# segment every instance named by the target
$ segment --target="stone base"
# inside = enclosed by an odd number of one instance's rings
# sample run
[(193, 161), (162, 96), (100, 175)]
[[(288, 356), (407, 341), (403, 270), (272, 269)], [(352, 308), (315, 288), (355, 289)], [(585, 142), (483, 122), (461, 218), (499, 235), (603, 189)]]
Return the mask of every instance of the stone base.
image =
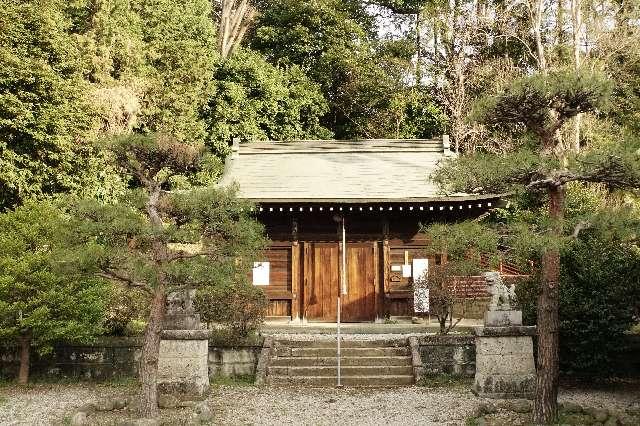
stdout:
[(209, 390), (208, 359), (208, 340), (202, 338), (202, 333), (196, 333), (192, 330), (184, 330), (181, 336), (180, 330), (173, 330), (169, 333), (165, 332), (160, 344), (158, 371), (158, 388), (161, 393), (178, 393), (184, 395), (201, 396)]
[(528, 335), (513, 335), (509, 336), (497, 336), (485, 337), (477, 336), (476, 341), (476, 371), (473, 391), (477, 396), (492, 398), (532, 398), (535, 390), (536, 376), (533, 354), (533, 346), (532, 337)]
[(199, 314), (174, 313), (170, 314), (166, 314), (163, 325), (163, 329), (168, 330), (196, 330), (202, 328)]
[(484, 325), (490, 327), (501, 327), (518, 326), (522, 325), (522, 311), (518, 311), (512, 310), (504, 311), (496, 310), (494, 311), (489, 311), (485, 312), (484, 317)]

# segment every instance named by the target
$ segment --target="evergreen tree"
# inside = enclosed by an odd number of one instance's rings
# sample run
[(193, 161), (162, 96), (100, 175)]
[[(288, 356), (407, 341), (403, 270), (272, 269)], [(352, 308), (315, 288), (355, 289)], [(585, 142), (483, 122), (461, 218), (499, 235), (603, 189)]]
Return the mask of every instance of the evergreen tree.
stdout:
[(100, 333), (108, 290), (108, 286), (103, 280), (93, 277), (88, 278), (61, 268), (64, 258), (61, 254), (64, 249), (61, 238), (62, 228), (67, 225), (58, 210), (50, 204), (30, 202), (14, 210), (0, 215), (0, 339), (20, 344), (20, 364), (18, 382), (25, 385), (29, 378), (29, 363), (31, 348), (35, 347), (40, 353), (50, 352), (52, 343), (63, 340), (82, 343), (86, 343)]
[(256, 52), (240, 49), (232, 57), (220, 62), (214, 74), (214, 92), (207, 105), (204, 114), (208, 127), (210, 145), (219, 152), (226, 153), (228, 143), (234, 136), (247, 140), (271, 140), (326, 139), (331, 137), (331, 132), (320, 125), (320, 119), (328, 109), (327, 103), (317, 85), (306, 76), (298, 66), (276, 67), (267, 62)]
[(87, 191), (85, 178), (98, 173), (100, 166), (89, 160), (93, 152), (85, 142), (85, 137), (91, 126), (92, 106), (87, 97), (87, 85), (82, 76), (82, 65), (77, 46), (71, 33), (71, 21), (65, 14), (65, 1), (48, 0), (39, 2), (2, 1), (3, 14), (0, 18), (0, 36), (0, 209), (17, 205), (30, 197), (73, 190)]
[(538, 368), (534, 414), (534, 423), (551, 423), (557, 414), (557, 394), (559, 365), (558, 354), (558, 286), (560, 282), (560, 247), (565, 236), (580, 232), (581, 225), (568, 232), (565, 217), (565, 186), (571, 182), (600, 182), (612, 189), (640, 188), (640, 141), (633, 139), (618, 141), (607, 146), (585, 150), (579, 153), (566, 151), (556, 135), (562, 126), (579, 113), (596, 111), (605, 105), (611, 90), (611, 84), (596, 73), (552, 71), (518, 80), (495, 97), (488, 98), (478, 106), (477, 118), (495, 130), (522, 135), (519, 144), (512, 153), (503, 155), (469, 154), (448, 162), (434, 177), (449, 190), (500, 193), (506, 191), (523, 191), (547, 206), (547, 220), (539, 238), (527, 234), (528, 245), (538, 244), (531, 250), (540, 254), (541, 278), (537, 307), (538, 345)]
[(90, 200), (79, 201), (70, 206), (70, 214), (73, 218), (68, 237), (72, 249), (70, 256), (85, 274), (96, 275), (144, 293), (150, 312), (144, 334), (140, 369), (141, 393), (141, 414), (146, 417), (156, 417), (158, 413), (157, 394), (158, 355), (167, 295), (176, 290), (213, 287), (224, 281), (236, 281), (235, 276), (249, 273), (249, 267), (264, 243), (261, 226), (251, 219), (248, 205), (234, 199), (233, 193), (212, 188), (202, 188), (189, 191), (169, 192), (164, 189), (172, 176), (189, 174), (198, 169), (203, 153), (198, 147), (180, 142), (169, 135), (132, 135), (115, 138), (106, 147), (113, 155), (124, 176), (131, 178), (132, 190), (116, 204), (105, 204)]

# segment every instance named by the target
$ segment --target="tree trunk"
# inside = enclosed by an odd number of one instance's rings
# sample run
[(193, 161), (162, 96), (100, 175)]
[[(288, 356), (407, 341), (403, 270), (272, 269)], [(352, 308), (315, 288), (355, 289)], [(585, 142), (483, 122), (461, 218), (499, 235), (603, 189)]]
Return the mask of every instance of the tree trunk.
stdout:
[(222, 58), (228, 58), (240, 44), (256, 13), (255, 9), (248, 3), (248, 0), (242, 0), (237, 4), (235, 0), (222, 0), (221, 17), (218, 27), (218, 48)]
[(546, 58), (542, 36), (543, 8), (543, 4), (542, 0), (530, 0), (529, 6), (532, 24), (532, 28), (536, 44), (536, 48), (538, 67), (541, 72), (546, 75), (547, 71), (547, 65)]
[(27, 384), (29, 379), (30, 361), (30, 350), (31, 338), (30, 334), (25, 333), (19, 337), (20, 349), (20, 362), (18, 380), (18, 384)]
[[(582, 23), (581, 0), (572, 0), (571, 3), (572, 14), (573, 42), (574, 64), (574, 68), (577, 72), (581, 67), (580, 47), (580, 32), (582, 27)], [(573, 124), (572, 149), (576, 152), (580, 152), (580, 131), (582, 114), (580, 113), (575, 116)]]
[(166, 295), (163, 287), (159, 286), (154, 292), (148, 324), (145, 329), (144, 339), (142, 351), (142, 361), (140, 367), (140, 379), (142, 386), (140, 400), (141, 400), (140, 413), (143, 417), (150, 418), (157, 417), (159, 413), (157, 402), (157, 384), (159, 352), (162, 328), (165, 313)]
[[(552, 243), (542, 255), (542, 271), (541, 290), (538, 297), (537, 314), (538, 348), (538, 364), (533, 418), (534, 424), (549, 424), (556, 418), (559, 363), (558, 351), (559, 337), (559, 327), (558, 312), (559, 308), (558, 291), (560, 272), (560, 251), (557, 244)], [(552, 232), (556, 238), (561, 237), (565, 194), (563, 186), (553, 186), (548, 189), (549, 197), (549, 214), (553, 224)]]
[(416, 82), (416, 86), (420, 87), (422, 79), (422, 75), (421, 62), (422, 61), (421, 54), (421, 21), (420, 10), (418, 10), (415, 17), (416, 39), (416, 63), (415, 70)]

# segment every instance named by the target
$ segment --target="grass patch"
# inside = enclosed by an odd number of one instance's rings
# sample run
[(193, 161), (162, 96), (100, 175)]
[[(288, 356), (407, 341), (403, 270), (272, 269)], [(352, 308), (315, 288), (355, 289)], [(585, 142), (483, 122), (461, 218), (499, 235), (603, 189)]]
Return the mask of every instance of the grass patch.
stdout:
[(420, 379), (417, 384), (421, 386), (433, 388), (453, 388), (468, 387), (473, 384), (473, 378), (456, 374), (440, 373), (437, 374), (433, 373), (431, 374), (427, 374)]
[(222, 376), (218, 376), (211, 380), (210, 382), (212, 386), (253, 386), (255, 383), (255, 375), (238, 375), (240, 376), (228, 377)]
[(115, 377), (105, 381), (97, 382), (95, 384), (115, 387), (133, 387), (138, 386), (139, 383), (137, 378), (133, 377)]
[(636, 324), (631, 327), (629, 333), (631, 334), (635, 334), (640, 335), (640, 323), (638, 324)]
[(470, 417), (465, 420), (465, 426), (478, 426), (478, 419), (474, 417)]
[(5, 405), (8, 401), (8, 398), (6, 396), (0, 395), (0, 406), (1, 406)]

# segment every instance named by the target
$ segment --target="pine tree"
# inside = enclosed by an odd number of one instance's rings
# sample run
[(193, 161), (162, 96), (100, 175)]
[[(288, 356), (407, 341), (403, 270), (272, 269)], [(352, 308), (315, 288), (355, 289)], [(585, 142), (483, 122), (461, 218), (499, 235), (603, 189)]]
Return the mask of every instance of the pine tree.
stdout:
[(448, 190), (501, 193), (509, 191), (523, 191), (540, 202), (547, 203), (548, 219), (540, 241), (541, 281), (537, 307), (538, 345), (538, 368), (534, 416), (535, 423), (550, 423), (557, 415), (558, 361), (558, 289), (560, 274), (560, 245), (566, 234), (575, 235), (586, 225), (582, 222), (570, 232), (565, 221), (565, 186), (571, 182), (596, 182), (605, 184), (611, 190), (617, 189), (640, 188), (640, 140), (631, 138), (577, 153), (565, 150), (557, 136), (559, 130), (577, 114), (597, 111), (605, 105), (611, 92), (611, 84), (599, 74), (589, 72), (551, 71), (546, 74), (539, 74), (518, 80), (498, 95), (486, 99), (477, 106), (477, 118), (494, 130), (520, 136), (515, 150), (505, 155), (470, 154), (451, 161), (438, 171), (435, 177)]
[(79, 201), (69, 208), (74, 219), (68, 237), (71, 245), (77, 248), (69, 255), (84, 272), (105, 278), (131, 289), (142, 291), (147, 297), (150, 312), (144, 334), (140, 371), (141, 391), (141, 414), (146, 417), (156, 417), (158, 413), (157, 394), (158, 355), (167, 295), (172, 291), (212, 287), (228, 276), (228, 281), (237, 281), (234, 277), (248, 274), (251, 261), (264, 244), (261, 225), (251, 219), (249, 205), (235, 200), (231, 191), (203, 188), (180, 192), (170, 192), (165, 189), (172, 176), (183, 175), (196, 171), (202, 158), (202, 152), (197, 146), (181, 143), (171, 136), (161, 135), (133, 135), (116, 138), (105, 147), (112, 153), (124, 176), (129, 176), (134, 187), (125, 198), (114, 204), (103, 204), (89, 200)]
[(86, 277), (60, 267), (64, 259), (63, 253), (64, 247), (61, 237), (63, 228), (66, 224), (60, 211), (50, 204), (30, 202), (0, 216), (0, 339), (18, 343), (20, 350), (20, 363), (18, 382), (24, 384), (28, 382), (30, 353), (32, 347), (43, 353), (50, 352), (53, 343), (63, 340), (86, 343), (101, 332), (108, 287), (104, 280), (94, 277)]

